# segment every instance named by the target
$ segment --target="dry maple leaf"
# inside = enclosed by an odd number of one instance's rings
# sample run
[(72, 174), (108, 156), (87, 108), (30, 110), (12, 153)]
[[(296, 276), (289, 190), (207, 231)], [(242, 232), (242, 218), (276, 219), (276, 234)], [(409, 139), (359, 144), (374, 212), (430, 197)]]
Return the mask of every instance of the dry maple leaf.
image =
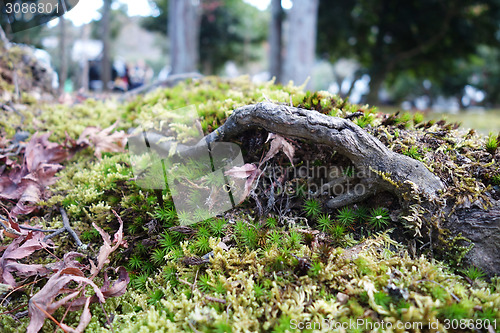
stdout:
[[(104, 284), (100, 289), (105, 299), (113, 297), (117, 297), (121, 296), (126, 293), (126, 288), (130, 280), (128, 273), (124, 267), (119, 267), (113, 270), (118, 273), (118, 277), (116, 281), (111, 285), (108, 277), (107, 272), (104, 272)], [(81, 309), (89, 299), (90, 303), (94, 303), (99, 301), (98, 295), (94, 295), (91, 297), (81, 297), (73, 301), (69, 307), (69, 310), (73, 311)]]
[(14, 272), (20, 276), (26, 277), (36, 275), (46, 275), (50, 270), (41, 265), (27, 265), (18, 263), (17, 260), (25, 258), (29, 256), (36, 251), (45, 247), (49, 247), (49, 245), (43, 241), (44, 235), (42, 232), (29, 232), (28, 234), (14, 239), (10, 245), (5, 250), (0, 259), (0, 282), (16, 287), (16, 282), (13, 275)]
[(293, 167), (293, 159), (295, 151), (294, 147), (280, 135), (269, 133), (268, 137), (266, 141), (272, 140), (270, 148), (264, 159), (261, 163), (263, 163), (274, 157), (280, 150), (283, 151), (290, 161)]
[(252, 164), (246, 164), (240, 167), (236, 166), (225, 172), (225, 175), (228, 176), (242, 179), (246, 179), (244, 190), (242, 196), (239, 201), (243, 201), (247, 197), (251, 190), (253, 184), (256, 179), (260, 176), (262, 172), (256, 165)]
[(81, 134), (79, 138), (76, 142), (77, 145), (87, 144), (95, 147), (95, 156), (100, 160), (103, 152), (124, 152), (127, 141), (128, 135), (123, 131), (117, 131), (111, 134), (119, 122), (115, 122), (115, 123), (106, 129), (102, 130), (98, 127), (87, 127)]
[[(117, 280), (111, 285), (106, 270), (104, 273), (104, 285), (100, 288), (91, 280), (101, 271), (103, 267), (108, 261), (108, 256), (122, 244), (123, 236), (123, 222), (118, 214), (113, 211), (120, 224), (119, 230), (114, 234), (114, 246), (112, 244), (110, 235), (94, 224), (94, 227), (99, 231), (105, 243), (100, 248), (97, 260), (97, 266), (91, 262), (91, 277), (86, 279), (79, 265), (73, 258), (83, 255), (75, 252), (67, 253), (62, 262), (51, 267), (61, 269), (49, 279), (44, 287), (36, 294), (31, 299), (29, 303), (29, 312), (30, 322), (27, 333), (37, 333), (41, 328), (45, 320), (49, 316), (60, 307), (65, 305), (71, 301), (68, 307), (70, 311), (79, 310), (83, 305), (84, 309), (78, 327), (74, 329), (64, 324), (59, 323), (59, 326), (67, 332), (83, 332), (88, 325), (91, 319), (91, 314), (89, 308), (90, 304), (96, 302), (104, 303), (107, 298), (121, 296), (126, 292), (126, 288), (130, 280), (128, 273), (124, 267), (119, 267), (115, 270), (118, 274)], [(95, 292), (92, 296), (84, 296), (78, 297), (82, 289), (71, 292), (75, 289), (67, 290), (66, 285), (72, 281), (83, 284), (91, 285)], [(56, 297), (61, 294), (68, 294), (56, 301)]]
[(81, 274), (75, 272), (76, 268), (68, 268), (58, 272), (51, 277), (40, 291), (31, 298), (29, 302), (29, 311), (30, 323), (27, 329), (27, 333), (37, 333), (41, 328), (46, 318), (53, 313), (60, 307), (66, 304), (78, 295), (81, 291), (76, 291), (56, 301), (54, 300), (58, 295), (67, 291), (65, 287), (69, 283), (73, 281), (79, 283), (91, 285), (100, 302), (103, 303), (105, 300), (104, 296), (96, 284), (91, 280), (80, 275)]
[(119, 230), (115, 233), (114, 238), (115, 245), (113, 247), (111, 242), (110, 235), (93, 223), (94, 228), (98, 231), (103, 239), (104, 243), (101, 247), (98, 255), (97, 262), (97, 267), (91, 260), (91, 273), (93, 278), (97, 275), (108, 261), (109, 255), (114, 251), (121, 245), (123, 238), (123, 222), (119, 215), (113, 210), (113, 212), (118, 219), (120, 225)]
[(91, 298), (87, 298), (85, 304), (84, 309), (81, 315), (79, 325), (74, 329), (65, 324), (61, 323), (60, 325), (63, 330), (69, 333), (82, 333), (88, 325), (90, 322), (92, 317), (90, 311), (89, 307)]
[(10, 160), (8, 169), (3, 168), (0, 178), (0, 199), (13, 200), (19, 200), (11, 213), (13, 217), (22, 214), (27, 214), (33, 211), (35, 208), (34, 204), (44, 197), (45, 190), (47, 186), (54, 184), (57, 179), (55, 175), (62, 167), (59, 163), (68, 157), (68, 151), (61, 145), (47, 141), (50, 133), (39, 135), (35, 133), (26, 146), (22, 164), (20, 165)]

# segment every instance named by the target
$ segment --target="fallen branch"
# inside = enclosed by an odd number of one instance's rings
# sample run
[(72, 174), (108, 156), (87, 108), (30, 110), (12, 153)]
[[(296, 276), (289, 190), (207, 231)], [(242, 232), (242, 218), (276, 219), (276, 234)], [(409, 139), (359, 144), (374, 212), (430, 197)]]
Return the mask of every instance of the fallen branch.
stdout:
[(71, 227), (69, 221), (66, 211), (61, 206), (60, 211), (62, 216), (63, 222), (63, 227), (54, 231), (48, 231), (40, 230), (38, 231), (47, 232), (53, 232), (49, 235), (45, 236), (44, 241), (45, 241), (58, 235), (64, 232), (67, 232), (72, 236), (76, 243), (78, 248), (86, 249), (87, 245), (83, 244), (76, 233), (75, 232)]
[[(177, 153), (183, 156), (194, 154), (215, 142), (224, 141), (230, 141), (250, 129), (261, 128), (284, 137), (310, 140), (316, 144), (326, 145), (351, 160), (359, 174), (363, 175), (361, 180), (365, 190), (363, 193), (347, 192), (329, 200), (327, 204), (329, 208), (336, 208), (362, 201), (380, 191), (388, 191), (394, 193), (403, 201), (407, 201), (416, 196), (422, 196), (429, 200), (437, 198), (439, 191), (443, 190), (445, 186), (438, 177), (428, 170), (424, 164), (409, 157), (394, 152), (385, 146), (377, 139), (349, 120), (325, 115), (318, 112), (294, 107), (266, 102), (245, 106), (236, 109), (223, 125), (198, 142), (195, 146), (189, 147), (177, 144)], [(157, 133), (147, 131), (147, 136), (150, 146), (164, 155), (170, 151), (172, 143), (164, 140), (163, 136)]]

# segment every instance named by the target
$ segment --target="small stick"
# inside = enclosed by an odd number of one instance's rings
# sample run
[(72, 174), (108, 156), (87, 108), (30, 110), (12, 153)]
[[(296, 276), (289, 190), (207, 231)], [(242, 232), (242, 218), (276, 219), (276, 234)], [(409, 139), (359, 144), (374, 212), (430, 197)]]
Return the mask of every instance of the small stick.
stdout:
[(58, 235), (66, 231), (67, 232), (72, 236), (76, 243), (78, 247), (84, 247), (84, 245), (79, 238), (73, 229), (71, 228), (67, 214), (63, 207), (61, 207), (60, 210), (62, 216), (63, 222), (63, 227), (54, 231), (54, 232), (44, 238), (44, 242), (45, 241)]
[(212, 296), (204, 295), (204, 298), (210, 301), (217, 302), (222, 304), (226, 304), (226, 300), (213, 297)]

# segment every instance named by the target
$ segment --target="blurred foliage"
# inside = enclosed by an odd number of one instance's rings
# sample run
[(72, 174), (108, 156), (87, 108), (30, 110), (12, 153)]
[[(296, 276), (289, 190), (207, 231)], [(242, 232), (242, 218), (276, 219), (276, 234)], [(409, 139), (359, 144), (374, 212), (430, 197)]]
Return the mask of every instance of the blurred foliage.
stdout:
[[(200, 56), (202, 69), (205, 74), (217, 73), (227, 61), (232, 60), (240, 65), (257, 58), (252, 46), (259, 45), (264, 41), (267, 35), (267, 15), (250, 5), (240, 0), (230, 0), (222, 2), (211, 0), (202, 0), (201, 5), (202, 11), (201, 16), (200, 37)], [(168, 17), (168, 0), (150, 0), (151, 5), (158, 11), (158, 15), (154, 17), (148, 17), (143, 20), (143, 27), (152, 31), (157, 31), (167, 35)]]
[(417, 78), (420, 83), (425, 79), (441, 82), (445, 81), (441, 87), (446, 94), (453, 95), (464, 88), (463, 80), (471, 78), (462, 69), (474, 63), (472, 57), (477, 51), (479, 46), (488, 45), (497, 46), (498, 42), (497, 35), (500, 12), (500, 1), (496, 0), (416, 0), (408, 1), (386, 0), (376, 1), (360, 0), (352, 1), (342, 0), (332, 3), (326, 0), (321, 0), (318, 21), (318, 51), (329, 55), (332, 60), (348, 57), (358, 60), (371, 78), (370, 86), (372, 91), (368, 96), (368, 102), (376, 101), (376, 93), (384, 81), (388, 80), (392, 84), (402, 75)]
[[(116, 39), (119, 35), (122, 28), (124, 24), (127, 20), (128, 16), (127, 12), (128, 8), (126, 4), (121, 4), (115, 9), (111, 9), (110, 14), (110, 35), (112, 40)], [(102, 38), (102, 20), (103, 6), (98, 10), (102, 17), (98, 20), (91, 21), (91, 38), (99, 40)]]

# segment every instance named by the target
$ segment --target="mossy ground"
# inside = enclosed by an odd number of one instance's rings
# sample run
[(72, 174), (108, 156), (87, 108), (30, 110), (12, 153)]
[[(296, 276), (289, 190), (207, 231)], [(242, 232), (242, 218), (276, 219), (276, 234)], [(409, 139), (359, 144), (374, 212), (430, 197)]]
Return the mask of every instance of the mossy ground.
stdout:
[[(470, 319), (477, 323), (500, 321), (500, 278), (485, 279), (481, 273), (460, 265), (459, 255), (443, 262), (432, 258), (432, 249), (424, 248), (416, 253), (408, 240), (435, 222), (422, 220), (421, 207), (413, 206), (409, 212), (403, 212), (396, 198), (387, 193), (359, 205), (331, 211), (324, 208), (322, 197), (313, 196), (306, 186), (321, 183), (323, 176), (289, 179), (287, 184), (295, 190), (274, 193), (273, 205), (268, 205), (271, 196), (249, 199), (237, 208), (219, 217), (211, 218), (183, 229), (175, 228), (186, 217), (176, 213), (169, 190), (155, 191), (140, 188), (135, 184), (128, 154), (107, 153), (98, 161), (88, 148), (65, 163), (58, 182), (49, 189), (52, 195), (31, 218), (48, 228), (59, 228), (62, 223), (56, 207), (64, 207), (83, 242), (91, 244), (91, 253), (97, 251), (102, 241), (91, 225), (93, 221), (110, 233), (117, 229), (118, 224), (111, 210), (115, 210), (123, 218), (128, 248), (119, 249), (112, 257), (111, 265), (125, 265), (132, 276), (128, 292), (118, 299), (108, 299), (104, 307), (107, 313), (114, 315), (113, 330), (121, 332), (177, 332), (181, 331), (232, 332), (254, 331), (279, 332), (295, 331), (301, 321), (306, 328), (316, 322), (347, 323), (351, 320), (363, 319), (367, 327), (347, 328), (348, 333), (365, 331), (375, 323), (392, 323), (393, 331), (404, 332), (396, 326), (406, 323), (421, 323), (424, 331), (446, 331), (446, 319)], [(32, 133), (50, 131), (52, 141), (62, 142), (67, 134), (76, 139), (87, 126), (108, 127), (118, 120), (118, 129), (126, 129), (170, 117), (170, 110), (196, 104), (204, 133), (214, 131), (235, 108), (267, 99), (342, 117), (359, 112), (352, 120), (378, 138), (391, 149), (419, 160), (443, 179), (450, 190), (443, 195), (443, 200), (454, 200), (457, 207), (478, 204), (487, 206), (500, 175), (498, 150), (487, 149), (487, 138), (442, 122), (424, 122), (421, 118), (408, 115), (386, 116), (367, 106), (353, 105), (326, 92), (310, 93), (293, 86), (253, 85), (246, 77), (231, 81), (215, 78), (183, 83), (170, 89), (156, 91), (127, 103), (88, 101), (74, 106), (51, 105), (27, 109), (22, 129)], [(326, 148), (307, 142), (296, 142), (297, 154), (305, 164), (318, 167), (336, 165), (348, 177), (356, 172), (350, 163)], [(28, 296), (41, 288), (40, 282), (0, 306), (2, 332), (22, 331), (27, 325), (28, 317), (17, 320), (7, 314), (28, 301)], [(258, 161), (269, 148), (265, 133), (248, 133), (238, 139), (248, 163)], [(92, 305), (93, 318), (86, 331), (93, 332), (110, 331), (100, 306)], [(74, 248), (71, 239), (66, 235), (54, 239), (59, 246), (53, 254), (59, 257)], [(4, 135), (11, 136), (20, 120), (14, 115), (3, 115)], [(286, 158), (279, 154), (268, 163), (293, 170)], [(79, 313), (72, 313), (63, 321), (70, 326), (78, 321)], [(47, 319), (43, 331), (54, 331), (55, 325)], [(199, 258), (212, 251), (210, 262), (200, 263)], [(40, 255), (36, 260), (49, 263), (53, 257)], [(221, 240), (232, 247), (227, 251), (218, 246)], [(61, 319), (65, 309), (59, 309), (53, 316)], [(318, 330), (331, 331), (330, 327), (315, 325)], [(279, 208), (286, 204), (289, 210), (284, 215)], [(270, 184), (261, 183), (264, 192)], [(435, 328), (429, 325), (438, 322), (442, 325)], [(414, 240), (421, 248), (420, 237)], [(269, 209), (258, 210), (258, 204)]]

